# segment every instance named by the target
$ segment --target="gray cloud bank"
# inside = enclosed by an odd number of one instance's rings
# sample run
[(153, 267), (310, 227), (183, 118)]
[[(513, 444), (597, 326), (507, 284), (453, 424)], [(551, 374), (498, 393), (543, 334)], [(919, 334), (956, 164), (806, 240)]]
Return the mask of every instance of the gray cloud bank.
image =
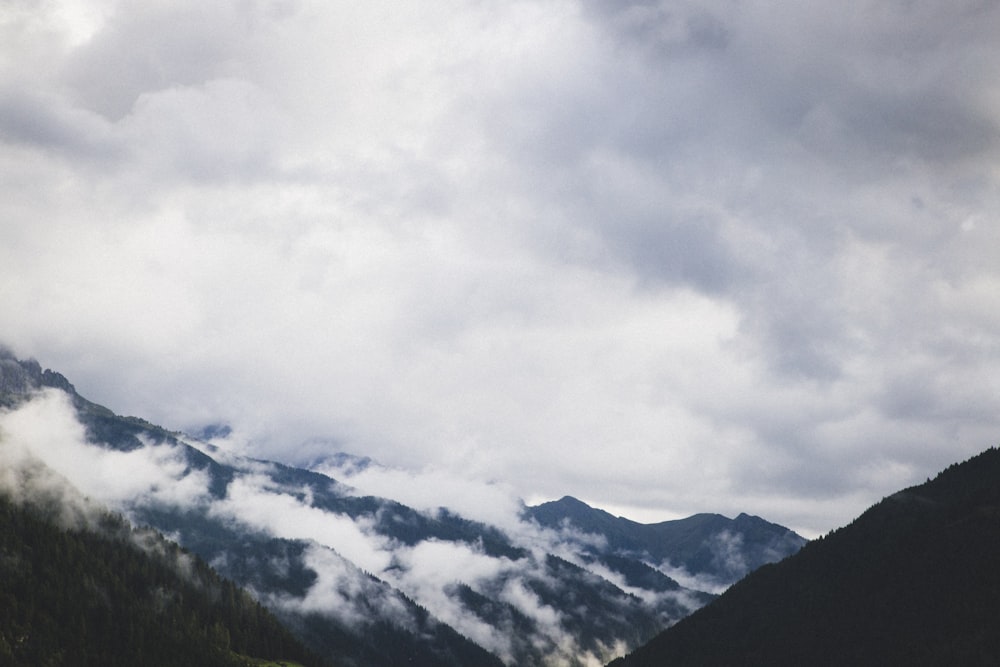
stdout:
[(810, 1), (779, 9), (761, 2), (574, 2), (413, 4), (316, 2), (123, 3), (84, 0), (58, 4), (5, 3), (0, 15), (0, 340), (71, 377), (85, 396), (174, 428), (228, 421), (248, 451), (298, 463), (344, 449), (410, 468), (443, 469), (513, 484), (521, 497), (571, 494), (636, 513), (753, 512), (813, 535), (834, 528), (883, 495), (996, 442), (1000, 427), (998, 175), (998, 3), (859, 2), (849, 9)]

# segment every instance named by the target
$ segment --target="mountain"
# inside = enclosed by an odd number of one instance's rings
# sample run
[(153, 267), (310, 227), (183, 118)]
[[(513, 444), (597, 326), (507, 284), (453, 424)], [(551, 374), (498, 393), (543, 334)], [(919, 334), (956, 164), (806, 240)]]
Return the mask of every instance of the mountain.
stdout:
[(1000, 665), (1000, 566), (1000, 451), (994, 448), (943, 471), (933, 480), (886, 497), (847, 526), (809, 544), (783, 562), (762, 567), (726, 591), (721, 597), (667, 630), (630, 655), (610, 663), (616, 667), (739, 665)]
[(151, 530), (137, 531), (117, 516), (97, 511), (77, 514), (69, 524), (62, 498), (44, 494), (15, 498), (0, 490), (0, 664), (13, 667), (62, 664), (114, 666), (195, 664), (210, 667), (249, 667), (267, 660), (295, 660), (296, 664), (325, 665), (301, 645), (268, 611), (232, 583), (219, 577), (206, 564)]
[[(249, 591), (313, 650), (340, 665), (599, 665), (636, 647), (715, 597), (712, 593), (760, 563), (793, 554), (805, 541), (785, 529), (745, 515), (733, 520), (711, 514), (649, 527), (612, 516), (571, 499), (527, 509), (495, 525), (473, 520), (445, 508), (421, 511), (389, 498), (362, 495), (332, 473), (341, 470), (345, 479), (377, 464), (366, 458), (335, 454), (313, 470), (239, 456), (194, 437), (162, 428), (137, 417), (123, 417), (80, 396), (64, 376), (0, 351), (0, 400), (9, 453), (28, 452), (136, 524), (158, 529)], [(224, 425), (214, 425), (199, 435), (226, 433)]]
[(680, 570), (712, 586), (725, 588), (760, 566), (777, 561), (797, 551), (806, 543), (805, 539), (786, 528), (746, 514), (740, 514), (735, 520), (716, 514), (699, 514), (683, 519), (652, 524), (642, 524), (593, 508), (574, 498), (568, 497), (526, 509), (526, 515), (544, 526), (555, 528), (569, 524), (585, 533), (605, 536), (608, 545), (602, 551), (617, 554), (631, 554), (646, 562), (659, 564), (670, 570)]

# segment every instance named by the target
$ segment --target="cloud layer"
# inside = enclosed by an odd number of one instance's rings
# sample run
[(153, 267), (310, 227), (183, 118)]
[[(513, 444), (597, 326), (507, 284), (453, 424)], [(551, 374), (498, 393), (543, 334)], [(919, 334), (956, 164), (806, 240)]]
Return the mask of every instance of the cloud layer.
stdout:
[(66, 374), (88, 398), (178, 429), (225, 421), (252, 452), (298, 463), (344, 449), (404, 467), (439, 469), (512, 484), (521, 497), (573, 495), (644, 516), (752, 512), (813, 535), (830, 530), (885, 494), (996, 442), (1000, 421), (1000, 239), (998, 233), (999, 6), (978, 0), (948, 3), (862, 2), (849, 12), (814, 1), (776, 10), (763, 2), (444, 2), (434, 6), (300, 1), (125, 3), (81, 0), (54, 4), (6, 3), (0, 21), (0, 340)]

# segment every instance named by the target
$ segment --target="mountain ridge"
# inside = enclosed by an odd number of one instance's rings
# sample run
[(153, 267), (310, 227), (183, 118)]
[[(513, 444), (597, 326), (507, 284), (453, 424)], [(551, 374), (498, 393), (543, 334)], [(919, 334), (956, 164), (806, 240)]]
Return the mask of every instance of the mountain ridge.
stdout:
[[(552, 525), (541, 510), (525, 507), (523, 516), (503, 528), (466, 518), (446, 508), (421, 512), (389, 498), (362, 495), (329, 474), (226, 453), (210, 444), (133, 417), (123, 417), (80, 396), (64, 376), (0, 352), (0, 404), (10, 411), (36, 403), (57, 417), (66, 409), (58, 396), (64, 396), (86, 437), (80, 439), (68, 429), (63, 455), (80, 462), (62, 470), (77, 475), (93, 459), (143, 472), (136, 481), (111, 478), (90, 488), (100, 496), (110, 484), (117, 507), (138, 523), (160, 530), (248, 589), (316, 651), (344, 665), (464, 665), (599, 664), (638, 645), (714, 597), (711, 593), (681, 585), (664, 572), (655, 549), (638, 550), (625, 538), (646, 526), (579, 503), (581, 515), (597, 516), (623, 535), (589, 536), (585, 526)], [(727, 522), (720, 533), (712, 522), (699, 519), (687, 526), (692, 535), (703, 528), (702, 541), (733, 539), (734, 521), (719, 517)], [(331, 457), (358, 472), (373, 464), (366, 457)], [(732, 578), (734, 572), (713, 566), (709, 558), (700, 573)], [(790, 541), (783, 546), (790, 554), (802, 545)], [(722, 546), (742, 548), (742, 538)]]
[[(586, 532), (598, 533), (606, 537), (612, 549), (634, 553), (656, 563), (668, 562), (671, 567), (681, 569), (689, 575), (707, 577), (721, 587), (732, 583), (759, 566), (776, 560), (775, 555), (792, 553), (805, 544), (806, 540), (788, 529), (742, 512), (734, 519), (712, 513), (699, 513), (686, 518), (649, 524), (644, 524), (594, 508), (570, 495), (560, 499), (525, 509), (525, 514), (545, 526), (557, 528), (566, 520)], [(725, 550), (727, 540), (740, 542), (741, 557), (727, 560)], [(714, 545), (704, 539), (707, 532), (716, 535), (720, 544)]]

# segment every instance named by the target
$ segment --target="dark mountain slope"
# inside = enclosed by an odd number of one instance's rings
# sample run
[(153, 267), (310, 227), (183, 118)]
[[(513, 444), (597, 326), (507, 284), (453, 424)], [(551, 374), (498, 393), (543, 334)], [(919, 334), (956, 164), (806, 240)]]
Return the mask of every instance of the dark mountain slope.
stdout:
[(733, 583), (750, 571), (794, 553), (806, 543), (805, 539), (786, 528), (746, 514), (740, 514), (735, 520), (716, 514), (699, 514), (683, 519), (652, 524), (641, 524), (592, 507), (568, 495), (560, 500), (525, 509), (525, 514), (544, 526), (558, 529), (567, 521), (579, 531), (606, 536), (610, 553), (639, 555), (657, 564), (666, 562), (686, 570), (689, 574), (707, 576), (721, 585)]
[(991, 449), (966, 462), (952, 466), (927, 483), (896, 493), (869, 509), (854, 522), (809, 545), (785, 561), (758, 569), (709, 605), (657, 636), (653, 641), (614, 663), (615, 667), (713, 665), (1000, 665), (1000, 470), (1000, 451)]
[(51, 503), (16, 503), (0, 492), (0, 664), (13, 666), (70, 665), (111, 667), (117, 665), (194, 665), (229, 667), (257, 664), (248, 657), (294, 660), (304, 664), (321, 664), (271, 615), (234, 584), (218, 577), (207, 565), (151, 531), (136, 531), (114, 515), (105, 515), (93, 526), (68, 529), (57, 524), (62, 511)]

